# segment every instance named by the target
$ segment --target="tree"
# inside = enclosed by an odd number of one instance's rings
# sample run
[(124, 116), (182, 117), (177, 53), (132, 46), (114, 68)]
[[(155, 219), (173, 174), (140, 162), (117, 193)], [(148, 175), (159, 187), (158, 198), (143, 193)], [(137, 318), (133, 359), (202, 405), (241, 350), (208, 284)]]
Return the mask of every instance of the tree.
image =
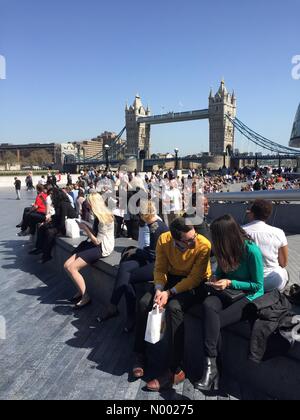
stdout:
[(39, 166), (51, 163), (53, 162), (53, 158), (51, 154), (46, 150), (40, 150), (32, 151), (29, 156), (23, 159), (22, 158), (23, 163), (29, 164), (34, 166), (35, 165)]
[(4, 153), (2, 157), (2, 161), (6, 164), (13, 164), (17, 163), (17, 157), (13, 152), (9, 151), (8, 151)]

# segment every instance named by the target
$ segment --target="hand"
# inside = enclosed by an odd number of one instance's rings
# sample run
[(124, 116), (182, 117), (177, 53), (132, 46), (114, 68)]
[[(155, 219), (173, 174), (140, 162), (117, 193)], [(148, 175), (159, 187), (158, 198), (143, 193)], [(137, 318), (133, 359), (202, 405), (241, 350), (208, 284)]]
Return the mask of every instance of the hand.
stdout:
[(218, 278), (214, 275), (213, 274), (209, 280), (209, 283), (214, 283), (218, 281)]
[(159, 291), (161, 292), (159, 294), (155, 296), (155, 304), (158, 305), (159, 309), (163, 309), (167, 304), (169, 299), (169, 293), (165, 291), (163, 292)]
[(219, 280), (212, 283), (211, 282), (211, 286), (216, 290), (220, 290), (221, 291), (226, 289), (231, 286), (231, 281), (226, 279), (222, 279), (224, 280)]
[(157, 299), (158, 301), (160, 294), (161, 296), (162, 290), (158, 289), (157, 289), (154, 297), (154, 303), (157, 303)]

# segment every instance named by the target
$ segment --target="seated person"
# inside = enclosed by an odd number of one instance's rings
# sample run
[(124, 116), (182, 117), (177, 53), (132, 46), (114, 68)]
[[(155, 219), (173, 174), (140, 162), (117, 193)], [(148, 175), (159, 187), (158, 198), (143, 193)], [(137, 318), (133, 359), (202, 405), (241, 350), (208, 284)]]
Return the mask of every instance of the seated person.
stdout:
[(252, 205), (248, 213), (248, 218), (252, 222), (243, 227), (247, 233), (260, 248), (263, 254), (264, 266), (265, 292), (268, 292), (277, 289), (283, 291), (288, 281), (288, 274), (286, 269), (288, 262), (288, 242), (285, 234), (281, 229), (271, 226), (266, 223), (272, 213), (273, 207), (270, 201), (260, 199), (255, 201)]
[(28, 253), (31, 255), (37, 255), (41, 253), (43, 254), (41, 262), (45, 263), (51, 259), (51, 252), (54, 245), (56, 236), (60, 235), (64, 237), (66, 233), (65, 224), (66, 219), (72, 219), (76, 218), (76, 212), (73, 208), (68, 198), (64, 192), (57, 188), (55, 188), (50, 191), (51, 201), (54, 209), (54, 213), (49, 215), (38, 230), (36, 244), (36, 248)]
[(44, 191), (44, 186), (38, 184), (36, 188), (37, 196), (34, 204), (29, 208), (25, 208), (22, 221), (18, 227), (20, 226), (21, 230), (17, 235), (20, 236), (35, 235), (36, 225), (44, 221), (46, 216), (46, 203), (47, 195)]
[(191, 306), (204, 300), (206, 296), (205, 288), (201, 285), (211, 277), (210, 255), (211, 245), (207, 239), (196, 233), (194, 227), (186, 224), (185, 218), (180, 217), (171, 222), (170, 231), (161, 235), (157, 243), (154, 273), (154, 284), (150, 292), (146, 293), (139, 303), (136, 324), (135, 343), (134, 347), (135, 355), (135, 361), (133, 369), (134, 378), (144, 377), (146, 344), (144, 340), (148, 314), (152, 309), (154, 305), (166, 309), (166, 329), (168, 336), (168, 345), (169, 363), (164, 373), (158, 378), (146, 383), (149, 391), (159, 391), (164, 388), (168, 388), (183, 381), (185, 377), (182, 367), (184, 336), (184, 314)]
[[(205, 237), (210, 241), (211, 241), (211, 235), (209, 226), (207, 222), (207, 218), (209, 211), (210, 205), (209, 207), (209, 202), (206, 196), (202, 196), (202, 200), (199, 196), (197, 201), (197, 197), (193, 195), (193, 207), (190, 209), (188, 209), (184, 216), (186, 218), (190, 220), (190, 221), (194, 226), (196, 233)], [(197, 205), (203, 207), (203, 209), (201, 208), (199, 212), (199, 213), (200, 218), (203, 214), (203, 220), (201, 224), (197, 223), (197, 218), (198, 214), (197, 209)]]
[(115, 285), (110, 304), (106, 311), (106, 314), (98, 318), (99, 323), (119, 314), (117, 307), (123, 295), (125, 296), (127, 309), (127, 320), (125, 332), (129, 332), (134, 328), (136, 313), (136, 300), (135, 285), (138, 283), (145, 283), (153, 281), (153, 275), (156, 252), (155, 253), (157, 242), (161, 234), (169, 231), (169, 228), (160, 219), (156, 212), (156, 209), (153, 202), (149, 200), (142, 200), (140, 204), (140, 217), (149, 230), (150, 243), (142, 249), (136, 248), (131, 257), (120, 263)]
[(113, 252), (115, 243), (114, 232), (114, 218), (112, 213), (105, 204), (105, 203), (101, 195), (95, 192), (88, 196), (87, 201), (95, 218), (94, 229), (90, 229), (85, 223), (79, 223), (79, 227), (85, 232), (88, 237), (88, 241), (85, 241), (79, 245), (77, 249), (74, 250), (74, 254), (64, 263), (64, 268), (77, 288), (78, 292), (71, 301), (77, 302), (74, 307), (78, 309), (82, 308), (91, 302), (91, 300), (88, 294), (85, 281), (80, 272), (82, 270), (89, 265), (93, 264), (102, 258), (108, 257)]
[[(203, 347), (205, 358), (203, 377), (195, 383), (195, 388), (201, 391), (209, 391), (213, 388), (217, 391), (219, 384), (219, 373), (217, 365), (217, 357), (220, 351), (221, 343), (220, 337), (221, 329), (225, 327), (236, 323), (244, 319), (246, 306), (252, 301), (264, 295), (263, 262), (261, 251), (257, 246), (240, 227), (230, 215), (226, 215), (214, 221), (211, 226), (212, 240), (212, 244), (218, 265), (215, 275), (209, 284), (211, 291), (211, 295), (204, 300), (203, 307), (202, 327), (203, 335)], [(246, 294), (241, 296), (240, 300), (230, 302), (226, 301), (223, 291), (228, 288), (242, 291)]]

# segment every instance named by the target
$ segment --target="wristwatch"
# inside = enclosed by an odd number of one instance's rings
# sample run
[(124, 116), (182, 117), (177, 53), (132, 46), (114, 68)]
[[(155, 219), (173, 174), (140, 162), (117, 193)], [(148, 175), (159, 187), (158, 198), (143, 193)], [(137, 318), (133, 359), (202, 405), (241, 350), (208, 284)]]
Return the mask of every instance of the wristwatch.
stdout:
[(169, 289), (167, 290), (169, 297), (172, 297), (175, 293), (171, 290), (173, 289)]

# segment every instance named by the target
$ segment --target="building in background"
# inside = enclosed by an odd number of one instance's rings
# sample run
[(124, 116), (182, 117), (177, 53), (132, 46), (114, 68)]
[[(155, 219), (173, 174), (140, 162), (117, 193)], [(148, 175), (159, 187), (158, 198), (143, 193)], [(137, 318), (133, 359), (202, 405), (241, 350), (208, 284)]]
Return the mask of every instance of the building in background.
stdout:
[(3, 163), (10, 164), (15, 164), (20, 165), (20, 167), (28, 165), (43, 166), (49, 166), (55, 165), (57, 156), (57, 149), (58, 145), (54, 143), (44, 143), (46, 144), (36, 143), (16, 145), (6, 143), (2, 143), (0, 146), (0, 158)]

